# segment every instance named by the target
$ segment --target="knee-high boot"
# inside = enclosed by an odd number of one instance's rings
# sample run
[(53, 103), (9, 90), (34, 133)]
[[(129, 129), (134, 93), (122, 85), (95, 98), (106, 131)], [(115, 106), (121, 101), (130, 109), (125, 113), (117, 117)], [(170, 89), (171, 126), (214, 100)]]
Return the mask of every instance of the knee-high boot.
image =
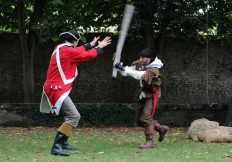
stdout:
[(74, 147), (69, 144), (68, 144), (67, 140), (68, 141), (69, 136), (65, 136), (67, 137), (65, 138), (63, 143), (62, 146), (63, 149), (73, 150), (77, 150), (78, 149)]
[(66, 142), (67, 145), (68, 136), (70, 135), (73, 128), (71, 125), (65, 122), (59, 127), (58, 132), (55, 139), (53, 146), (51, 150), (51, 154), (55, 155), (70, 156), (70, 154), (65, 152), (64, 153), (63, 146)]
[(154, 134), (154, 127), (153, 122), (152, 124), (146, 127), (145, 130), (145, 134), (146, 142), (144, 144), (140, 145), (141, 150), (142, 149), (149, 148), (154, 148), (153, 136)]
[(51, 150), (51, 154), (54, 155), (69, 156), (70, 156), (70, 154), (65, 152), (64, 151), (62, 147), (62, 143), (63, 144), (65, 139), (67, 136), (62, 133), (58, 131), (58, 132), (55, 138), (53, 146)]
[(170, 129), (168, 126), (160, 125), (157, 120), (154, 120), (155, 125), (154, 123), (154, 129), (159, 133), (159, 137), (158, 141), (161, 142), (164, 140), (165, 136), (165, 135)]

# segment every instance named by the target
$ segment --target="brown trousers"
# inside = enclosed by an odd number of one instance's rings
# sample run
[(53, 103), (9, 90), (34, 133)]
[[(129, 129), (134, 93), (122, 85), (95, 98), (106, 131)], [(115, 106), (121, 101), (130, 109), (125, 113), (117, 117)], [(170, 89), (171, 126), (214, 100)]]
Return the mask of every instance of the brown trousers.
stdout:
[(138, 105), (136, 113), (136, 121), (137, 125), (141, 126), (142, 127), (146, 127), (152, 124), (153, 118), (151, 114), (152, 110), (152, 106), (153, 102), (152, 97), (148, 97), (150, 98), (143, 98), (142, 100), (138, 101)]

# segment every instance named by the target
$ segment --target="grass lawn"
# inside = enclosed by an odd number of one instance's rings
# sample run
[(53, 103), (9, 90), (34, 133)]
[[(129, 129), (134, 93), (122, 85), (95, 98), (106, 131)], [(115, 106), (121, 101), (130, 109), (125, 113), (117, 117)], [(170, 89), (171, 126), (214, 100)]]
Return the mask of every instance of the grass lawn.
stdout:
[(232, 161), (232, 143), (218, 143), (208, 144), (200, 142), (195, 142), (188, 138), (186, 134), (187, 129), (177, 128), (173, 128), (171, 132), (169, 132), (163, 142), (157, 142), (158, 134), (155, 134), (155, 138), (156, 148), (152, 149), (146, 149), (142, 150), (137, 147), (145, 141), (142, 130), (141, 128), (81, 128), (75, 129), (69, 139), (69, 143), (78, 148), (78, 151), (66, 151), (72, 154), (70, 157), (54, 156), (49, 153), (56, 133), (56, 128), (50, 128), (38, 127), (30, 129), (24, 128), (4, 128), (0, 127), (0, 162), (69, 162), (222, 162)]

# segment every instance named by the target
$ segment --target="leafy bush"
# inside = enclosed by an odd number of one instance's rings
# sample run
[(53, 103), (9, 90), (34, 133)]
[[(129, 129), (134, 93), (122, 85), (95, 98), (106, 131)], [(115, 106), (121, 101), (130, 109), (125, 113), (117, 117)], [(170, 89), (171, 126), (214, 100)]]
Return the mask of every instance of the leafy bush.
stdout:
[[(76, 106), (81, 115), (81, 119), (79, 125), (80, 126), (135, 126), (135, 105), (133, 104), (76, 104)], [(0, 107), (10, 113), (11, 112), (15, 111), (17, 115), (22, 116), (24, 121), (20, 122), (20, 123), (25, 126), (56, 126), (61, 125), (59, 124), (63, 122), (64, 114), (61, 112), (58, 116), (54, 116), (51, 114), (41, 113), (39, 110), (39, 104), (5, 104), (3, 108), (2, 106)]]

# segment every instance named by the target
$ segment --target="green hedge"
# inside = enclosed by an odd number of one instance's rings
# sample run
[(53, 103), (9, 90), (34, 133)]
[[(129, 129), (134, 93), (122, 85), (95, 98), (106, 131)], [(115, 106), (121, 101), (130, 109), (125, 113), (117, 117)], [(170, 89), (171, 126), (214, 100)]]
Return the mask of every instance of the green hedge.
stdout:
[[(76, 104), (76, 106), (81, 115), (81, 119), (79, 125), (83, 127), (95, 126), (99, 127), (104, 126), (135, 126), (135, 114), (136, 104), (131, 104), (103, 103), (99, 104), (95, 103), (88, 104), (84, 104)], [(209, 105), (194, 105), (184, 104), (180, 105), (170, 104), (159, 104), (156, 110), (155, 115), (155, 119), (160, 121), (161, 123), (171, 125), (188, 126), (193, 120), (198, 119), (203, 117), (212, 120), (220, 122), (218, 123), (223, 123), (228, 109), (228, 105), (214, 105), (213, 107), (209, 107)], [(40, 126), (59, 126), (63, 121), (64, 117), (62, 113), (58, 116), (54, 116), (50, 114), (42, 113), (39, 112), (39, 103), (35, 104), (0, 104), (0, 125), (11, 126), (23, 126), (27, 127)], [(4, 120), (4, 118), (7, 119), (10, 115), (10, 120)]]
[[(79, 125), (80, 126), (135, 126), (135, 109), (136, 105), (134, 104), (76, 104), (76, 106), (81, 115), (81, 119)], [(62, 111), (59, 116), (52, 116), (54, 115), (39, 112), (39, 104), (4, 104), (4, 106), (1, 105), (1, 109), (3, 109), (7, 111), (7, 112), (16, 111), (16, 113), (24, 118), (24, 120), (18, 123), (24, 126), (55, 126), (60, 125), (63, 121), (63, 117)]]

